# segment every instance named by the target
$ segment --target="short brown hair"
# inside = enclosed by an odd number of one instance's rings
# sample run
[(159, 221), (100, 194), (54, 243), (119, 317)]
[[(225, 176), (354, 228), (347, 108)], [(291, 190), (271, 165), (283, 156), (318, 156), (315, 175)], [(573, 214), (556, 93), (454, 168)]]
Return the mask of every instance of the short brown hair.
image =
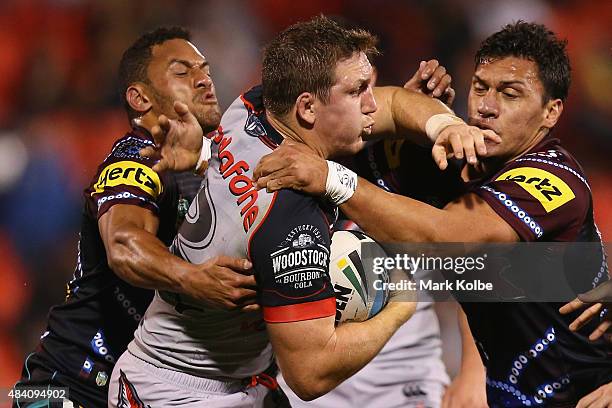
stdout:
[(270, 112), (280, 116), (287, 114), (293, 106), (298, 96), (304, 92), (312, 93), (325, 102), (328, 101), (330, 89), (335, 82), (335, 69), (338, 62), (351, 57), (354, 53), (361, 52), (371, 55), (378, 53), (376, 48), (377, 38), (366, 30), (345, 28), (325, 16), (319, 16), (309, 21), (296, 23), (283, 31), (265, 48), (262, 69), (262, 78), (264, 105)]
[(566, 48), (568, 41), (558, 39), (555, 34), (542, 24), (530, 23), (520, 20), (514, 23), (505, 25), (501, 30), (491, 35), (482, 42), (475, 56), (476, 66), (490, 60), (502, 59), (510, 56), (530, 60), (537, 64), (539, 77), (544, 87), (545, 93), (542, 103), (547, 103), (551, 98), (564, 100), (567, 98), (571, 81), (571, 70), (570, 63)]

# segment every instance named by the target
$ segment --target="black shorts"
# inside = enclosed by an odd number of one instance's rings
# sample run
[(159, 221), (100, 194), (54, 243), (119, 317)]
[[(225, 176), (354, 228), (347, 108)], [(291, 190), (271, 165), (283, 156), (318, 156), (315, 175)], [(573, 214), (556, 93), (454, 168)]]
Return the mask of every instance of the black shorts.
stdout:
[[(43, 386), (62, 387), (68, 387), (68, 399), (73, 402), (75, 408), (79, 407), (94, 408), (107, 408), (107, 400), (108, 386), (95, 388), (84, 382), (79, 381), (60, 372), (49, 367), (44, 358), (40, 353), (32, 353), (26, 358), (22, 372), (22, 377), (15, 386), (16, 390), (22, 387), (39, 387)], [(25, 402), (13, 400), (13, 408), (21, 408), (39, 406), (40, 402)], [(49, 405), (45, 404), (44, 407), (62, 407), (62, 402), (50, 402)]]

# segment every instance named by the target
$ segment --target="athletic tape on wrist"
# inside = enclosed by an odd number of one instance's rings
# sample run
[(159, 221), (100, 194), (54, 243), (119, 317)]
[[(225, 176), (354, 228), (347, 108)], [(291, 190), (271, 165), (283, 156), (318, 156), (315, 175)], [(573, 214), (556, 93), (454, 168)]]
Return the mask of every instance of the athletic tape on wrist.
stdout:
[(212, 146), (211, 140), (204, 136), (203, 137), (203, 142), (200, 154), (194, 170), (194, 173), (202, 175), (205, 169), (209, 159), (211, 158), (211, 144)]
[(327, 160), (328, 172), (326, 183), (326, 198), (335, 205), (338, 206), (352, 197), (357, 187), (358, 175), (343, 165)]
[(439, 133), (447, 127), (453, 125), (462, 124), (466, 123), (460, 118), (452, 114), (448, 113), (444, 113), (442, 114), (436, 114), (430, 117), (427, 121), (425, 126), (425, 130), (427, 135), (431, 141), (435, 143)]

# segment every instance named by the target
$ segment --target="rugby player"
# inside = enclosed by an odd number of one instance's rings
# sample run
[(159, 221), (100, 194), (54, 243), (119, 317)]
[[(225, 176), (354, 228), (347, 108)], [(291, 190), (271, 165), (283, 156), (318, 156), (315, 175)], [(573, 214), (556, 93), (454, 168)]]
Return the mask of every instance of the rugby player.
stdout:
[[(492, 130), (502, 138), (499, 145), (487, 144), (487, 157), (476, 167), (464, 165), (459, 174), (465, 182), (462, 195), (441, 209), (381, 189), (360, 178), (355, 193), (340, 207), (345, 214), (360, 225), (368, 234), (381, 241), (408, 242), (516, 242), (520, 241), (601, 242), (593, 217), (590, 188), (579, 164), (551, 133), (562, 113), (570, 82), (570, 68), (564, 42), (542, 25), (519, 21), (488, 37), (482, 44), (475, 58), (475, 69), (468, 100), (468, 122), (482, 129)], [(559, 315), (557, 303), (463, 303), (462, 305), (486, 369), (487, 397), (491, 407), (536, 406), (559, 407), (587, 406), (592, 403), (604, 406), (612, 379), (609, 356), (611, 346), (602, 339), (589, 343), (588, 335), (598, 323), (593, 322), (576, 333), (568, 327), (577, 314)], [(254, 174), (260, 187), (273, 191), (287, 186), (317, 195), (325, 195), (329, 163), (294, 146), (287, 145), (263, 158)], [(580, 272), (581, 283), (588, 286), (607, 278), (607, 266), (602, 253), (600, 263), (605, 268), (601, 277), (599, 268)], [(452, 126), (452, 122), (438, 116), (440, 125)], [(531, 188), (527, 180), (538, 181), (538, 188)]]
[[(437, 114), (451, 112), (440, 101), (399, 88), (386, 88), (373, 91), (371, 85), (372, 68), (365, 54), (374, 52), (374, 37), (365, 31), (344, 29), (325, 17), (289, 27), (266, 48), (263, 64), (263, 84), (240, 96), (225, 113), (213, 142), (213, 154), (203, 187), (190, 208), (190, 217), (184, 222), (172, 247), (173, 251), (191, 262), (199, 262), (205, 249), (209, 254), (224, 251), (233, 256), (250, 256), (256, 273), (263, 315), (210, 310), (189, 296), (158, 292), (128, 348), (116, 365), (112, 375), (109, 396), (111, 406), (145, 405), (160, 406), (260, 406), (269, 389), (277, 386), (266, 370), (273, 362), (272, 349), (288, 384), (301, 399), (310, 400), (328, 392), (371, 360), (395, 331), (414, 313), (415, 302), (392, 302), (379, 314), (368, 321), (334, 326), (335, 298), (327, 273), (330, 239), (329, 225), (334, 221), (335, 207), (292, 190), (269, 193), (256, 190), (250, 178), (257, 161), (284, 140), (293, 140), (321, 158), (353, 153), (363, 145), (361, 133), (371, 134), (375, 123), (383, 133), (399, 133), (406, 130), (418, 130), (422, 134), (428, 119)], [(436, 141), (440, 155), (445, 157), (451, 141), (474, 160), (484, 145), (485, 133), (456, 119), (456, 126), (441, 133)], [(194, 161), (179, 164), (178, 154), (170, 160), (161, 161), (156, 168), (192, 166)], [(339, 182), (331, 203), (338, 204), (345, 195)], [(171, 121), (162, 121), (161, 126), (167, 128)]]
[[(440, 407), (449, 379), (442, 358), (442, 344), (438, 319), (432, 303), (420, 299), (415, 313), (391, 338), (373, 360), (358, 372), (325, 395), (310, 402), (301, 401), (288, 387), (283, 387), (292, 407), (349, 408), (359, 404), (370, 407)], [(382, 140), (367, 144), (347, 165), (361, 176), (382, 188), (439, 206), (446, 204), (453, 195), (452, 185), (446, 181), (448, 173), (440, 171), (431, 158), (431, 148), (401, 140)], [(436, 59), (421, 62), (414, 75), (405, 83), (404, 88), (438, 98), (451, 107), (455, 92), (451, 85), (451, 77)], [(333, 228), (342, 230), (359, 228), (349, 220), (341, 220)], [(481, 389), (484, 395), (484, 372)], [(470, 390), (474, 387), (473, 381)]]
[[(107, 407), (108, 382), (115, 362), (124, 351), (153, 296), (155, 288), (186, 294), (199, 299), (210, 307), (254, 309), (255, 305), (254, 276), (247, 274), (251, 264), (245, 259), (235, 259), (222, 256), (212, 259), (202, 258), (200, 264), (189, 263), (171, 254), (167, 248), (176, 234), (176, 229), (199, 188), (202, 177), (191, 173), (171, 173), (157, 174), (151, 168), (155, 161), (139, 156), (139, 149), (155, 144), (150, 132), (160, 114), (177, 117), (172, 104), (178, 100), (187, 105), (204, 131), (209, 132), (218, 126), (221, 117), (208, 62), (189, 40), (190, 34), (182, 28), (161, 28), (140, 37), (124, 54), (119, 67), (120, 90), (129, 119), (138, 123), (115, 143), (85, 191), (77, 264), (73, 278), (68, 284), (65, 302), (51, 308), (47, 327), (36, 350), (26, 357), (21, 379), (15, 387), (34, 386), (68, 387), (68, 395), (74, 406)], [(25, 407), (42, 401), (22, 402), (15, 399), (14, 406)]]

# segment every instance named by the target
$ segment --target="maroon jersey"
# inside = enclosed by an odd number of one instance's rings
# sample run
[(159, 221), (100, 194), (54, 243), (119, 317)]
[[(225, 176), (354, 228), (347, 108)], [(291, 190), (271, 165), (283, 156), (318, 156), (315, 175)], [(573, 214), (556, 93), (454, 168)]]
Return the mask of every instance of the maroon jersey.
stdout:
[[(523, 303), (489, 303), (485, 304), (467, 303), (462, 304), (478, 347), (487, 369), (487, 390), (489, 405), (493, 407), (542, 406), (552, 407), (575, 406), (579, 399), (602, 384), (612, 381), (611, 346), (604, 341), (590, 342), (587, 337), (597, 323), (593, 322), (578, 333), (571, 332), (567, 326), (578, 314), (563, 316), (558, 311), (560, 303), (527, 302)], [(594, 287), (608, 276), (605, 254), (601, 245), (601, 239), (593, 218), (591, 190), (581, 168), (575, 159), (561, 147), (557, 139), (547, 138), (529, 152), (510, 162), (489, 178), (472, 186), (471, 191), (478, 195), (490, 205), (492, 209), (514, 229), (522, 241), (565, 242), (593, 242), (597, 248), (602, 248), (596, 264), (579, 266), (571, 272), (580, 288), (584, 290)], [(559, 270), (559, 279), (568, 272)]]
[[(466, 192), (474, 192), (484, 199), (504, 220), (516, 230), (522, 241), (592, 242), (600, 246), (601, 240), (593, 220), (591, 192), (582, 170), (574, 158), (560, 146), (557, 139), (547, 138), (528, 153), (512, 161), (487, 179), (466, 183), (460, 180), (460, 166), (452, 160), (447, 171), (440, 171), (431, 158), (431, 151), (402, 141), (381, 141), (370, 145), (358, 154), (352, 165), (360, 174), (385, 190), (411, 197), (439, 208)], [(539, 406), (574, 406), (581, 397), (612, 379), (610, 348), (604, 341), (590, 342), (587, 337), (597, 323), (593, 323), (576, 334), (569, 331), (568, 326), (578, 313), (568, 316), (559, 315), (558, 308), (562, 305), (557, 303), (462, 303), (483, 360), (487, 368), (487, 390), (489, 407)], [(608, 278), (604, 251), (594, 265), (582, 264), (568, 274), (577, 278), (572, 282), (579, 292), (586, 291)], [(559, 271), (559, 278), (567, 278), (567, 271)]]

